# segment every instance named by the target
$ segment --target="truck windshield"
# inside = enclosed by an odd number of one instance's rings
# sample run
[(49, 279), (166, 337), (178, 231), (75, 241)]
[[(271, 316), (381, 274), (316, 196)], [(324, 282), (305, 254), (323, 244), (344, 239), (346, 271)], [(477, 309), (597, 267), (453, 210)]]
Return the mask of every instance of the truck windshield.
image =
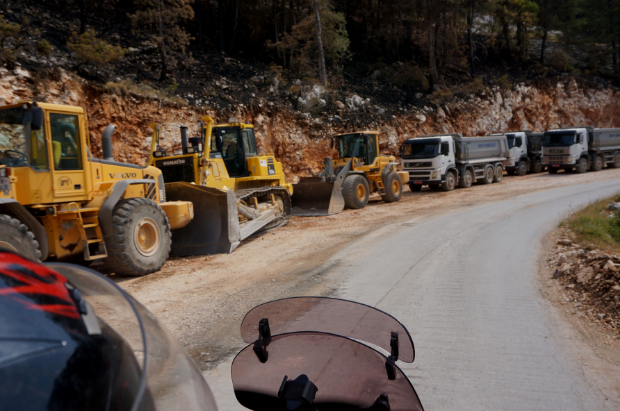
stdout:
[(543, 146), (569, 146), (575, 144), (575, 140), (576, 132), (569, 132), (567, 133), (545, 133), (543, 140)]
[[(27, 109), (20, 107), (14, 107), (0, 110), (0, 164), (13, 167), (22, 166), (27, 166), (30, 162), (29, 147), (27, 135), (29, 132), (30, 113)], [(37, 133), (42, 134), (42, 130), (32, 133)], [(31, 136), (36, 139), (36, 135)]]
[(507, 139), (508, 147), (510, 149), (514, 147), (515, 140), (515, 136), (513, 135), (506, 135)]
[(403, 149), (402, 158), (407, 159), (424, 159), (437, 157), (439, 154), (439, 150), (440, 144), (436, 143), (421, 143), (408, 143), (404, 145)]

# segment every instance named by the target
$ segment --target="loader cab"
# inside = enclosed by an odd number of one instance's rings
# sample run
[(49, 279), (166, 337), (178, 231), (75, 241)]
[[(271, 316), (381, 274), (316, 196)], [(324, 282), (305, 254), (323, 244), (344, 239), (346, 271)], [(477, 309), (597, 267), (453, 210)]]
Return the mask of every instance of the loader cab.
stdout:
[(379, 155), (378, 151), (379, 149), (377, 134), (376, 132), (361, 132), (357, 133), (336, 135), (337, 143), (337, 148), (340, 160), (346, 160), (354, 158), (362, 165), (370, 165), (374, 164), (376, 159)]
[(247, 159), (258, 155), (253, 125), (241, 123), (229, 124), (213, 127), (210, 156), (212, 158), (222, 158), (228, 173), (231, 178), (245, 177), (249, 175), (247, 163)]
[(84, 114), (82, 108), (41, 103), (38, 105), (26, 103), (3, 107), (0, 111), (0, 164), (6, 166), (19, 182), (15, 187), (14, 197), (23, 205), (63, 201), (81, 201), (87, 198), (87, 189), (91, 184), (86, 175), (84, 163), (88, 150), (84, 143), (86, 134)]

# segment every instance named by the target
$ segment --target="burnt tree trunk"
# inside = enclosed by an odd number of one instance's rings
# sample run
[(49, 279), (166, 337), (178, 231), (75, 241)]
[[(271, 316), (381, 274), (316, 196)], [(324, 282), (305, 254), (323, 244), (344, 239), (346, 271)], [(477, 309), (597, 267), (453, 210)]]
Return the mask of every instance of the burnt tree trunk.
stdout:
[(159, 45), (162, 66), (161, 67), (160, 81), (166, 80), (167, 75), (167, 57), (166, 52), (165, 41), (163, 31), (162, 6), (162, 0), (158, 0), (157, 5), (159, 31), (160, 40)]
[(318, 50), (319, 70), (319, 79), (323, 87), (327, 87), (327, 79), (325, 63), (324, 52), (322, 41), (322, 30), (320, 16), (318, 0), (314, 0), (314, 7), (316, 16), (317, 28), (317, 46)]

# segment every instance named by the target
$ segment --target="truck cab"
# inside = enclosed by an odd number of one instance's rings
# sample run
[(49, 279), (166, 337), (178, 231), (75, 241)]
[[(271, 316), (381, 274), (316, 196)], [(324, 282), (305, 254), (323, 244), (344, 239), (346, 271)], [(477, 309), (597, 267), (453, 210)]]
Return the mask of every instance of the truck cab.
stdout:
[[(460, 134), (450, 134), (446, 135), (428, 136), (407, 140), (401, 147), (401, 162), (402, 170), (409, 173), (410, 186), (417, 186), (428, 185), (432, 188), (445, 182), (447, 171), (456, 167), (455, 146), (454, 136), (462, 137)], [(417, 188), (413, 191), (419, 191)]]
[(589, 167), (589, 157), (588, 153), (589, 147), (589, 141), (593, 132), (593, 127), (583, 127), (579, 128), (569, 128), (552, 130), (545, 132), (542, 144), (542, 160), (543, 166), (547, 166), (550, 172), (554, 173), (561, 169), (570, 170), (576, 167), (579, 172), (585, 172)]
[(541, 157), (541, 145), (543, 133), (534, 133), (530, 130), (521, 130), (523, 131), (506, 132), (504, 135), (506, 136), (509, 150), (507, 170), (508, 174), (516, 174), (520, 176), (527, 174), (528, 172), (535, 173), (542, 171), (543, 167)]

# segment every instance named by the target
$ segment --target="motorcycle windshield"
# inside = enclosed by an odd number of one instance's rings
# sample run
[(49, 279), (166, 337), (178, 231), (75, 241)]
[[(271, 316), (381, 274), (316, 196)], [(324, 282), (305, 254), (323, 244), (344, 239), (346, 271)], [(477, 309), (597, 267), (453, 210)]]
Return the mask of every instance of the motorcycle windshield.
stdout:
[(265, 343), (268, 357), (265, 363), (260, 362), (254, 350), (253, 344), (246, 347), (234, 359), (231, 372), (235, 395), (240, 404), (252, 410), (263, 411), (287, 410), (284, 401), (277, 396), (285, 375), (291, 381), (304, 373), (318, 389), (314, 401), (317, 411), (352, 411), (364, 407), (370, 407), (382, 393), (387, 393), (391, 411), (413, 411), (424, 410), (415, 390), (408, 379), (398, 367), (394, 365), (395, 379), (390, 380), (386, 371), (386, 357), (374, 349), (353, 340), (338, 335), (310, 332), (299, 332), (275, 336), (261, 341)]
[(272, 301), (258, 306), (249, 311), (243, 320), (241, 327), (241, 334), (244, 342), (251, 343), (259, 338), (259, 321), (267, 317), (272, 335), (303, 331), (312, 331), (335, 334), (371, 343), (391, 353), (391, 346), (392, 332), (398, 333), (398, 359), (407, 362), (413, 362), (415, 357), (414, 345), (407, 329), (396, 319), (390, 315), (373, 307), (351, 301), (324, 297), (297, 297)]
[(140, 379), (141, 387), (130, 410), (164, 410), (217, 411), (216, 402), (209, 388), (197, 367), (175, 338), (169, 333), (145, 307), (119, 288), (116, 284), (100, 274), (86, 268), (62, 263), (51, 263), (46, 265), (64, 275), (71, 284), (80, 290), (81, 294), (92, 307), (97, 318), (109, 326), (128, 343), (142, 371)]

